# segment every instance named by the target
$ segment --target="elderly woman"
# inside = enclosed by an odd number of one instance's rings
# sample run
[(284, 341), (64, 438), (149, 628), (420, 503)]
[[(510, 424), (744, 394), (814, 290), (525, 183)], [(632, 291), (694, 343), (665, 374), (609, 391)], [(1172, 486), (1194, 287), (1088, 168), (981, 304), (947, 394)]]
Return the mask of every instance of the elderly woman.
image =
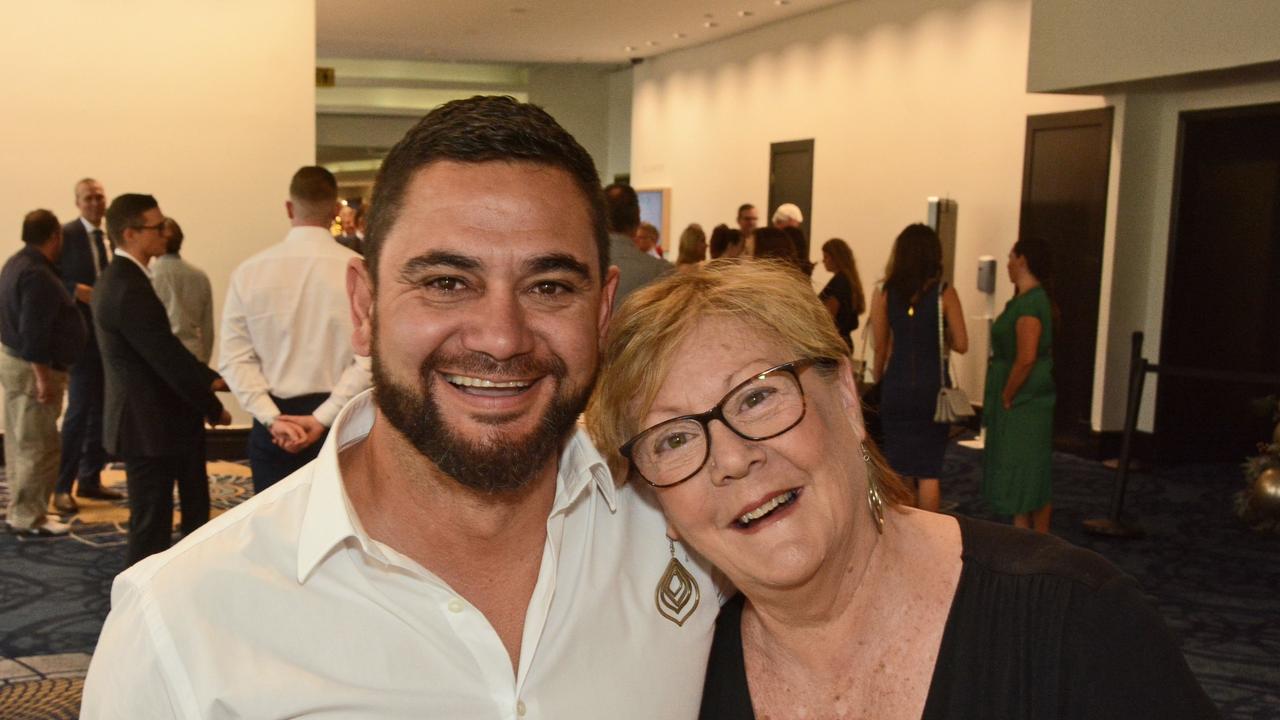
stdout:
[[(587, 413), (587, 424), (618, 476), (651, 486), (668, 519), (668, 535), (715, 565), (740, 592), (723, 604), (709, 661), (702, 710), (703, 718), (988, 718), (1213, 717), (1216, 712), (1195, 681), (1172, 638), (1133, 581), (1098, 556), (1048, 536), (904, 507), (908, 495), (866, 439), (846, 346), (804, 277), (766, 262), (712, 261), (693, 273), (668, 277), (629, 297), (610, 329), (599, 388)], [(671, 563), (655, 594), (657, 610), (677, 622), (673, 608), (684, 607), (701, 595), (681, 566), (694, 560), (673, 546)]]

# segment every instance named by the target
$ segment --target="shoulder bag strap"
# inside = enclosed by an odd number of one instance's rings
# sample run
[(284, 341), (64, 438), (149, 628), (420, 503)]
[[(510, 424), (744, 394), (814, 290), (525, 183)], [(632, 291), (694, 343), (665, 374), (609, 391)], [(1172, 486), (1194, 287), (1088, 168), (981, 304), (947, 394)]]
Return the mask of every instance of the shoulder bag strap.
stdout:
[(942, 295), (945, 289), (945, 284), (940, 282), (938, 287), (937, 302), (938, 317), (937, 318), (939, 345), (940, 365), (940, 387), (944, 388), (949, 387), (947, 379), (948, 361), (948, 354), (944, 336), (944, 317)]

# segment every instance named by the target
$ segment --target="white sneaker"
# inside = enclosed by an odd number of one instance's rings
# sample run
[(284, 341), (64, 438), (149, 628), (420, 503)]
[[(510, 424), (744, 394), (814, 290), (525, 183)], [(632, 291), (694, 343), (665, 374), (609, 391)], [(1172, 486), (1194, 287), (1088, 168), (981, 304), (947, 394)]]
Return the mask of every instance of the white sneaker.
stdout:
[(43, 537), (61, 536), (67, 534), (70, 529), (70, 525), (58, 521), (46, 516), (45, 520), (30, 528), (19, 528), (12, 525), (8, 525), (9, 531), (14, 534)]

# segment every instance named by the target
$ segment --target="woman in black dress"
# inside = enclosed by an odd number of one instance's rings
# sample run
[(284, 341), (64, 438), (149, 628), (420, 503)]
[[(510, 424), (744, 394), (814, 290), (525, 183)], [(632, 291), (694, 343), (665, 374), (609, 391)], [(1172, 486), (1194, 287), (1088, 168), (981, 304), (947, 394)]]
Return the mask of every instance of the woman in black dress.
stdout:
[(938, 327), (942, 323), (946, 343), (954, 353), (966, 353), (968, 342), (963, 312), (955, 289), (941, 285), (942, 255), (940, 239), (930, 227), (916, 223), (902, 230), (895, 243), (883, 288), (873, 302), (871, 319), (875, 350), (873, 376), (880, 384), (881, 399), (880, 412), (885, 441), (885, 453), (892, 469), (915, 482), (916, 507), (937, 512), (940, 504), (939, 478), (950, 427), (933, 421), (942, 371)]
[[(775, 264), (713, 261), (690, 273), (669, 276), (629, 296), (610, 326), (599, 384), (587, 412), (588, 429), (616, 476), (652, 489), (668, 519), (668, 533), (718, 567), (739, 592), (723, 605), (709, 657), (702, 718), (961, 718), (1211, 718), (1217, 714), (1196, 682), (1166, 628), (1134, 582), (1100, 557), (1053, 537), (902, 506), (909, 495), (866, 439), (846, 348), (804, 276)], [(666, 575), (635, 581), (656, 583), (655, 613), (695, 597), (714, 602), (714, 592), (675, 581), (682, 563), (694, 560), (674, 551)]]
[(819, 294), (820, 299), (831, 314), (840, 335), (852, 351), (852, 334), (859, 326), (860, 315), (866, 310), (865, 295), (852, 251), (844, 239), (832, 238), (822, 245), (823, 267), (834, 275)]

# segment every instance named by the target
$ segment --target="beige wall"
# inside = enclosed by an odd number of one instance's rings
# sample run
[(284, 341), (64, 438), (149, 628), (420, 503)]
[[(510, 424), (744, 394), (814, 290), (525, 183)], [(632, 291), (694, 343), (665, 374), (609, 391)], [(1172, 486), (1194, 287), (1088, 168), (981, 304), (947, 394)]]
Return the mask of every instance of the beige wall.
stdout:
[(528, 101), (544, 108), (590, 153), (602, 178), (610, 164), (610, 77), (615, 68), (607, 65), (534, 65), (529, 68)]
[(1031, 25), (1028, 88), (1034, 91), (1058, 91), (1262, 63), (1280, 61), (1280, 3), (1273, 0), (1034, 0)]
[[(830, 8), (709, 45), (649, 60), (634, 70), (632, 173), (636, 185), (672, 187), (672, 225), (732, 223), (737, 204), (752, 201), (765, 212), (770, 143), (805, 138), (815, 139), (812, 258), (820, 263), (820, 243), (833, 236), (845, 238), (853, 247), (865, 285), (881, 276), (894, 237), (906, 224), (925, 220), (927, 196), (944, 195), (959, 201), (956, 278), (973, 340), (969, 354), (957, 361), (961, 385), (980, 400), (987, 347), (985, 322), (971, 317), (985, 311), (986, 299), (975, 290), (976, 257), (987, 253), (1003, 259), (1017, 236), (1026, 115), (1102, 106), (1103, 98), (1035, 95), (1025, 93), (1030, 0), (865, 0)], [(997, 311), (1013, 292), (1002, 270), (996, 292)], [(818, 288), (830, 277), (819, 265), (813, 276)]]
[(0, 158), (4, 158), (4, 186), (0, 196), (0, 229), (16, 251), (22, 214), (36, 207), (50, 208), (64, 221), (74, 218), (73, 183), (88, 174), (102, 180), (110, 197), (125, 192), (155, 193), (164, 212), (181, 220), (188, 239), (183, 254), (210, 274), (219, 315), (229, 272), (245, 257), (280, 238), (288, 228), (283, 206), (291, 172), (314, 159), (314, 3), (309, 0), (276, 0), (266, 3), (237, 0), (196, 4), (154, 0), (102, 3), (69, 0), (6, 5), (4, 42), (0, 42), (0, 66), (6, 104), (0, 142)]

